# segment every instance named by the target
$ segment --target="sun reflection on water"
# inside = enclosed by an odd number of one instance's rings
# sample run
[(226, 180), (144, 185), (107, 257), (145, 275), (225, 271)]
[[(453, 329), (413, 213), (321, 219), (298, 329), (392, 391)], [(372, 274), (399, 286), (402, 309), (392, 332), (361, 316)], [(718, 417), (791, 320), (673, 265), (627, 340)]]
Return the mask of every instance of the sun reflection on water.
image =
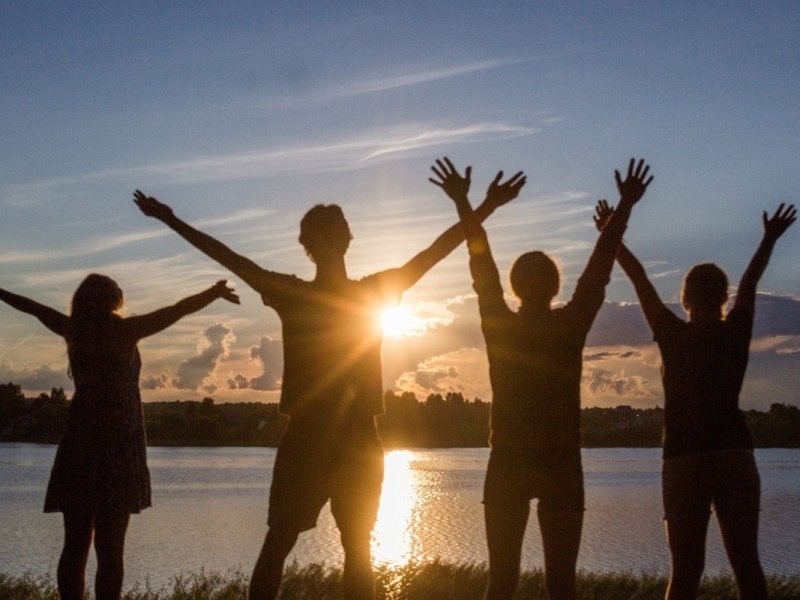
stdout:
[(413, 517), (418, 499), (414, 472), (411, 465), (413, 453), (406, 450), (389, 451), (385, 456), (385, 473), (378, 516), (372, 538), (372, 555), (375, 563), (398, 565), (406, 564), (413, 559)]

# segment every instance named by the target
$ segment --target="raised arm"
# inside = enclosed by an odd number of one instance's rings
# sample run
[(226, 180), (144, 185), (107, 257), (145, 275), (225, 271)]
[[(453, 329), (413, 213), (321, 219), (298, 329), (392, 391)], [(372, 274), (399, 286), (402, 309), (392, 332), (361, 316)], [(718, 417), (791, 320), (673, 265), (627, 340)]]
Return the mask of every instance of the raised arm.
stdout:
[(175, 216), (171, 208), (153, 197), (147, 196), (137, 189), (134, 193), (134, 201), (144, 215), (158, 219), (202, 252), (228, 269), (239, 277), (252, 288), (262, 294), (269, 291), (263, 288), (269, 284), (270, 271), (266, 271), (249, 259), (238, 254), (225, 245), (209, 235), (194, 228)]
[[(629, 250), (624, 242), (620, 242), (617, 250), (616, 259), (620, 266), (633, 284), (645, 317), (652, 330), (655, 326), (659, 311), (668, 310), (659, 297), (654, 287), (650, 281), (643, 266), (633, 253)], [(606, 200), (599, 200), (596, 207), (594, 220), (598, 230), (602, 231), (606, 223), (614, 212)]]
[(623, 181), (618, 170), (614, 171), (616, 184), (620, 195), (620, 199), (616, 209), (611, 214), (602, 229), (595, 246), (594, 250), (584, 271), (593, 280), (607, 280), (611, 270), (620, 243), (628, 222), (632, 208), (642, 197), (653, 179), (652, 175), (648, 177), (649, 167), (642, 158), (638, 163), (632, 158), (629, 163), (627, 177)]
[(64, 336), (66, 332), (69, 318), (65, 315), (56, 310), (25, 297), (0, 288), (0, 299), (12, 307), (20, 311), (34, 316), (46, 327), (54, 333), (59, 335)]
[[(467, 243), (470, 258), (469, 263), (474, 288), (477, 293), (481, 315), (509, 310), (503, 298), (503, 292), (499, 274), (488, 243), (488, 238), (476, 212), (472, 208), (468, 199), (471, 174), (471, 167), (466, 168), (464, 178), (460, 175), (449, 160), (445, 159), (444, 163), (437, 161), (437, 167), (432, 168), (439, 180), (431, 178), (431, 182), (442, 188), (455, 204)], [(519, 172), (505, 184), (500, 184), (502, 173), (500, 171), (490, 186), (486, 199), (494, 197), (499, 187), (507, 189), (501, 193), (510, 200), (517, 195), (518, 190), (525, 182), (525, 178)]]
[(227, 284), (226, 280), (220, 280), (214, 285), (200, 293), (185, 298), (173, 305), (159, 309), (150, 313), (135, 316), (124, 319), (124, 326), (130, 336), (137, 340), (154, 334), (173, 324), (183, 317), (198, 311), (205, 307), (218, 298), (224, 299), (235, 304), (239, 304), (239, 298)]
[[(462, 216), (462, 221), (453, 225), (443, 233), (427, 248), (415, 256), (400, 268), (392, 272), (400, 289), (406, 289), (414, 284), (429, 270), (453, 251), (465, 238), (465, 230), (462, 226), (465, 222)], [(469, 211), (481, 231), (480, 223), (493, 213), (495, 209), (516, 198), (526, 181), (523, 172), (519, 172), (501, 184), (502, 173), (499, 173), (488, 189), (486, 197), (480, 206), (473, 212), (470, 206)], [(429, 178), (431, 182), (440, 187), (450, 194), (449, 188), (463, 187), (463, 201), (469, 206), (466, 194), (469, 188), (471, 168), (467, 168), (465, 177), (460, 176), (448, 158), (436, 161), (436, 165), (432, 169), (439, 179)]]
[(782, 202), (771, 218), (765, 210), (762, 214), (762, 218), (764, 233), (760, 243), (741, 279), (736, 295), (734, 306), (738, 308), (748, 308), (753, 309), (755, 304), (756, 287), (768, 264), (773, 249), (776, 242), (780, 237), (796, 219), (797, 213), (795, 206), (791, 204), (787, 207)]

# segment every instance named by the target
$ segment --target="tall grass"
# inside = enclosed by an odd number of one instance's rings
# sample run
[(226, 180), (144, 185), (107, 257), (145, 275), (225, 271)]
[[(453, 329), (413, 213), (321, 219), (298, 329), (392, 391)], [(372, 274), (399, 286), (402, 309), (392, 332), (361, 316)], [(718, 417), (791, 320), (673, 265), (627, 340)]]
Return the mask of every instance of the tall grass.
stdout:
[[(380, 566), (376, 570), (376, 600), (481, 600), (486, 577), (486, 569), (484, 564), (455, 564), (434, 561), (397, 567)], [(247, 588), (247, 576), (239, 572), (222, 573), (201, 573), (178, 576), (168, 585), (155, 590), (148, 584), (137, 586), (125, 592), (122, 600), (245, 600)], [(583, 600), (662, 600), (667, 581), (665, 576), (656, 574), (602, 573), (580, 571), (578, 577), (578, 597)], [(285, 571), (281, 600), (341, 600), (341, 569), (316, 564), (301, 566), (292, 563)], [(0, 574), (0, 600), (59, 600), (55, 584), (45, 578), (28, 575), (13, 577)], [(731, 576), (722, 575), (704, 578), (699, 595), (700, 600), (736, 599), (735, 586)], [(800, 574), (791, 576), (768, 576), (770, 596), (773, 600), (800, 600)], [(543, 573), (539, 570), (523, 572), (515, 600), (547, 599)]]

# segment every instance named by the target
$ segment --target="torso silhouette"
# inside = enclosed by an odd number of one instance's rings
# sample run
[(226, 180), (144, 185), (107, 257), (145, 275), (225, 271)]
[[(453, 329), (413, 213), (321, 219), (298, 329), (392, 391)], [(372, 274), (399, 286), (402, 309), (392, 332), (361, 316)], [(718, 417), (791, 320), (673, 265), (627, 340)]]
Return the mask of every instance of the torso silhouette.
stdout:
[(280, 410), (290, 416), (294, 424), (307, 423), (311, 429), (333, 430), (372, 422), (373, 416), (382, 412), (382, 395), (379, 312), (382, 306), (399, 299), (400, 290), (392, 288), (388, 278), (379, 273), (357, 281), (344, 279), (333, 285), (316, 281), (305, 281), (293, 276), (272, 274), (280, 283), (273, 283), (271, 294), (262, 296), (264, 304), (274, 307), (281, 319), (284, 354), (284, 366)]

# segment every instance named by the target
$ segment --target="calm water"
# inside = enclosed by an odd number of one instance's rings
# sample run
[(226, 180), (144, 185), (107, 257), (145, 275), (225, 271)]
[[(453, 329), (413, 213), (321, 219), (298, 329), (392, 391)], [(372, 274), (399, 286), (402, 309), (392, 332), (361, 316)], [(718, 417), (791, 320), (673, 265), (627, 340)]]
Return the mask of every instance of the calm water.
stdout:
[[(249, 574), (266, 531), (267, 497), (275, 450), (258, 448), (148, 448), (148, 453), (154, 488), (154, 507), (132, 517), (127, 542), (126, 588), (147, 581), (158, 588), (183, 572), (243, 570)], [(488, 455), (487, 448), (386, 452), (387, 466), (382, 505), (372, 544), (375, 562), (392, 564), (438, 558), (456, 562), (484, 562), (486, 557), (480, 492)], [(669, 561), (661, 521), (659, 449), (591, 449), (583, 450), (587, 503), (579, 566), (592, 571), (668, 572)], [(54, 576), (62, 539), (61, 514), (42, 514), (41, 508), (55, 446), (0, 443), (0, 572)], [(800, 574), (800, 518), (800, 450), (772, 449), (756, 451), (762, 479), (761, 558), (769, 573)], [(341, 565), (342, 558), (334, 522), (326, 507), (315, 530), (303, 534), (290, 560)], [(523, 568), (541, 567), (543, 559), (535, 517), (530, 522), (524, 544)], [(707, 573), (729, 570), (714, 521), (709, 530)]]

